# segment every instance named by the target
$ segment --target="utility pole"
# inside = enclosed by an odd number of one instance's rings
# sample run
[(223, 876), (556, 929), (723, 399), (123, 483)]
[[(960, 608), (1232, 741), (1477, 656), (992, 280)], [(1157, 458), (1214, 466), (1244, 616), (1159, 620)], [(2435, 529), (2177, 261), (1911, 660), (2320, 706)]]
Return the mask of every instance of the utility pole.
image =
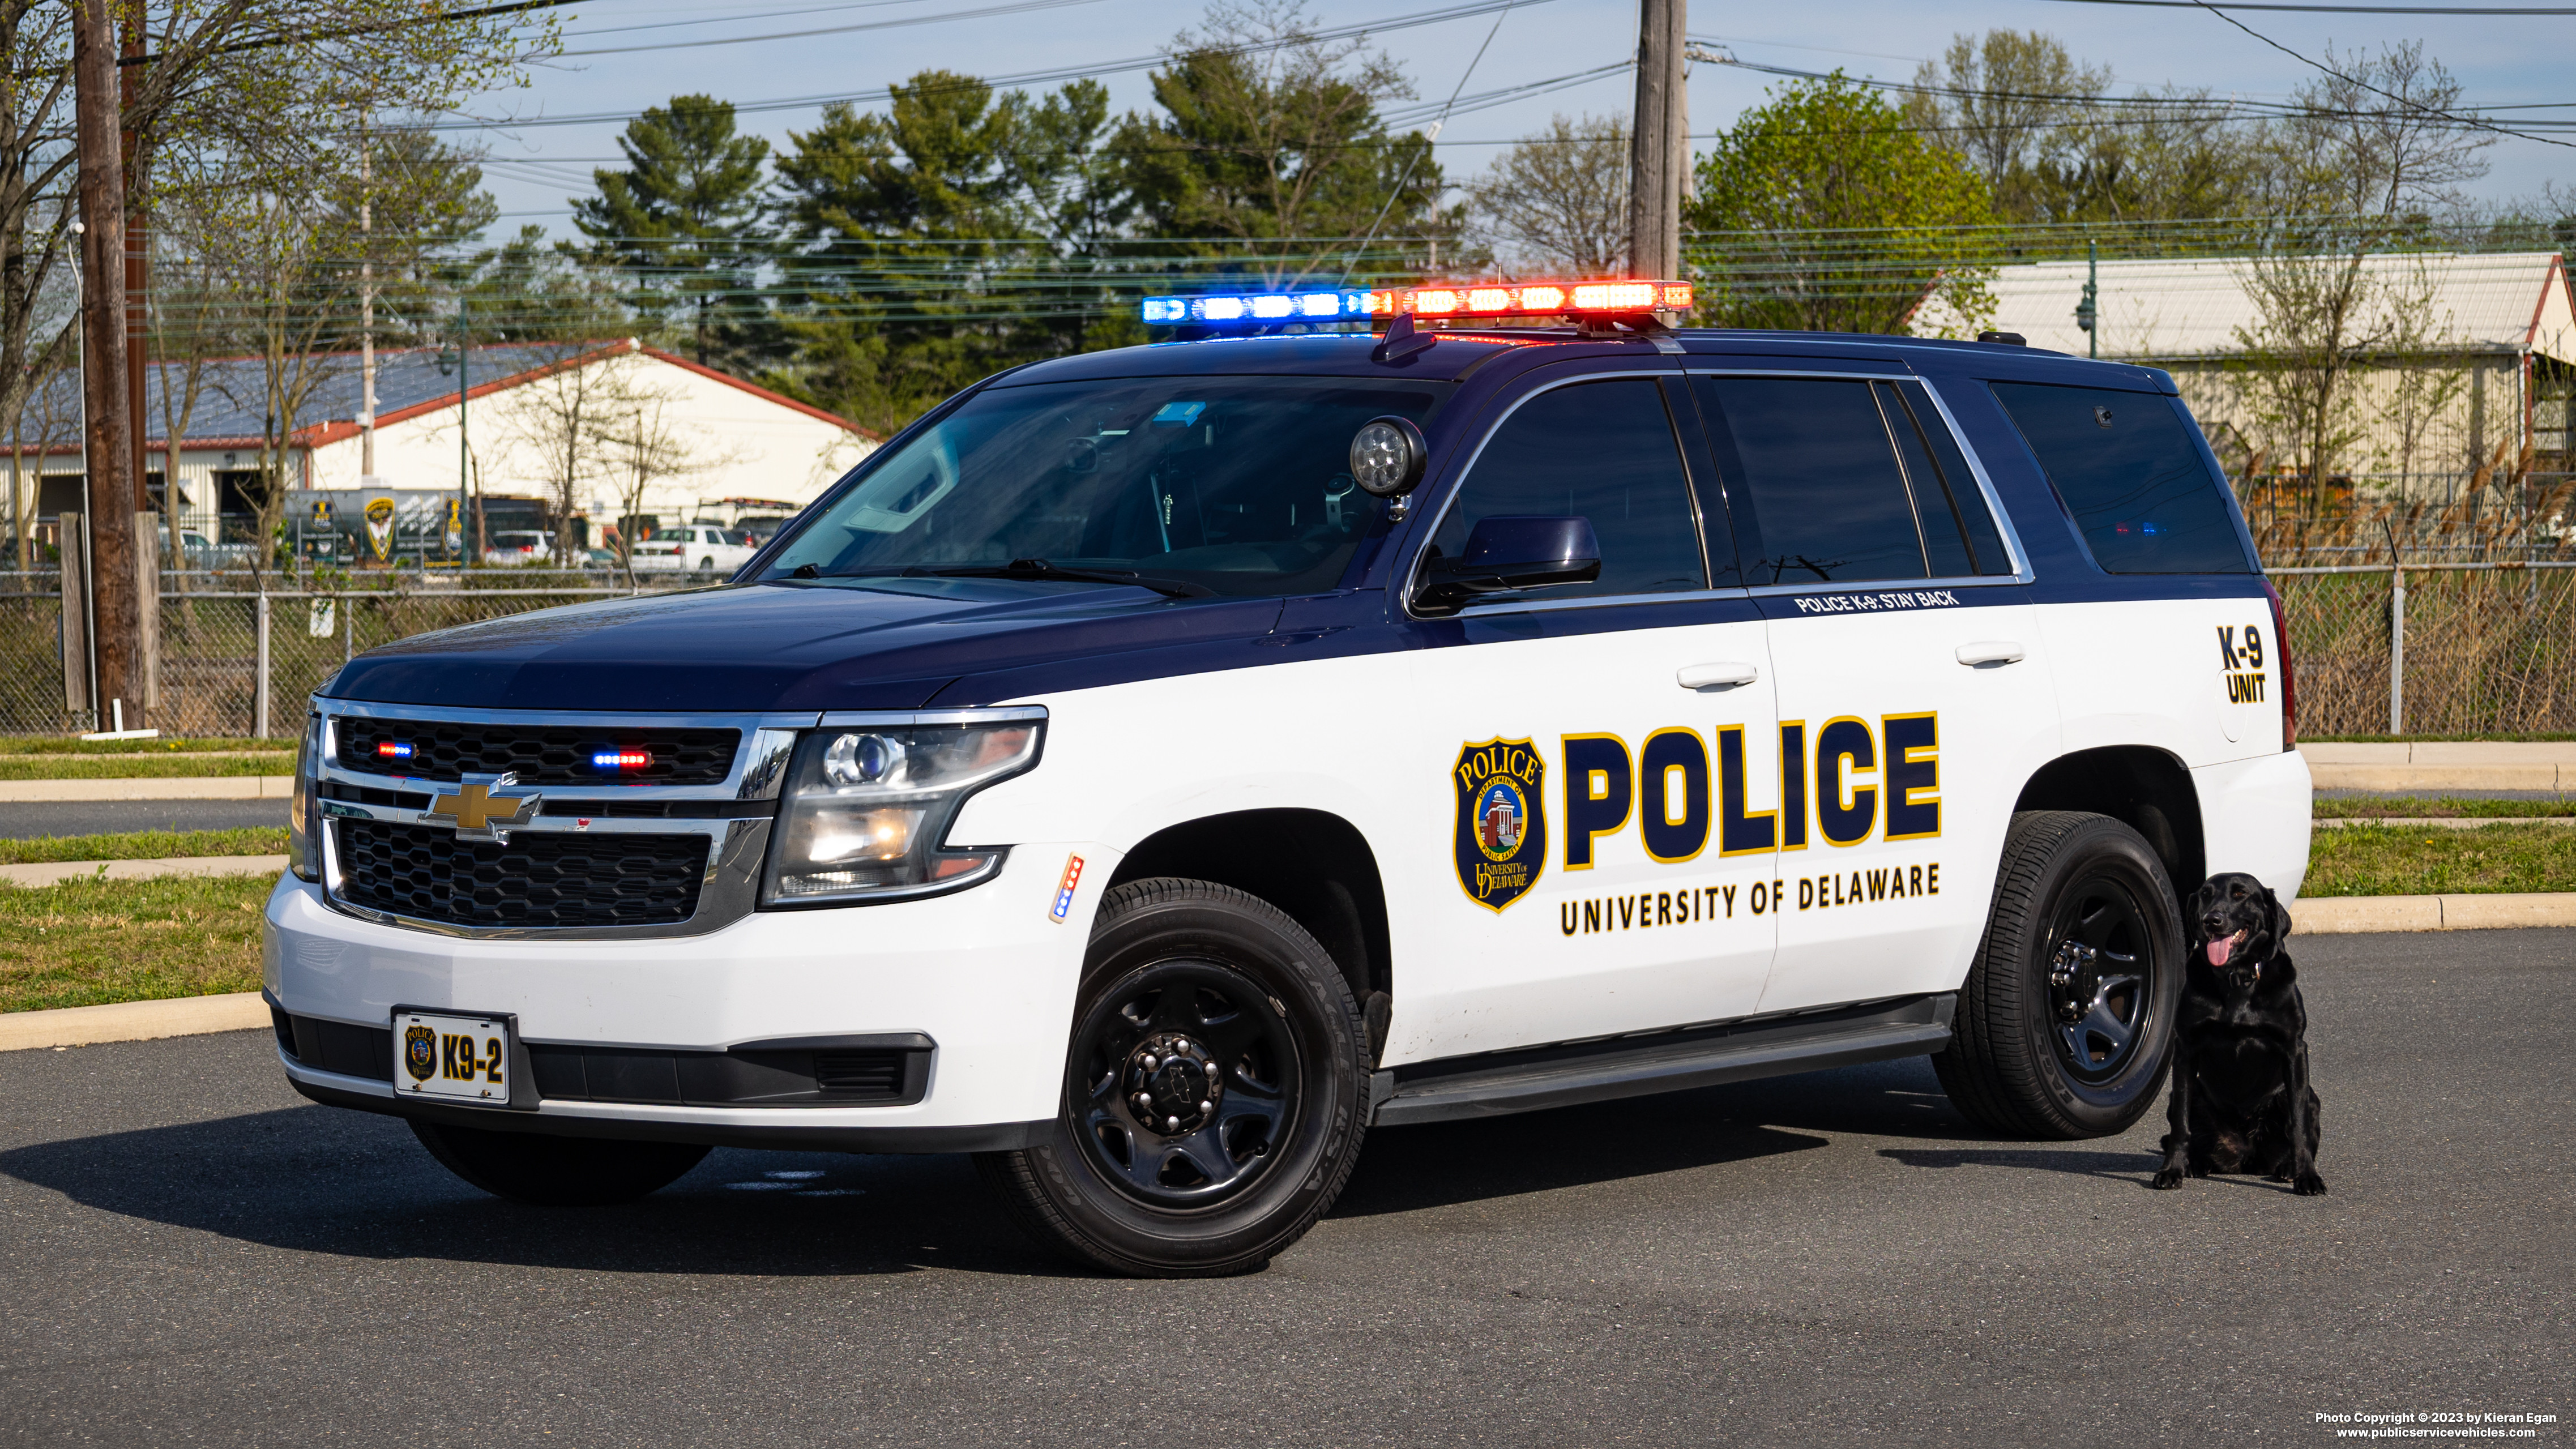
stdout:
[(1629, 276), (1642, 279), (1676, 278), (1680, 268), (1680, 210), (1689, 151), (1683, 73), (1688, 0), (1640, 0), (1629, 203)]
[[(118, 66), (121, 105), (120, 146), (127, 231), (125, 240), (124, 273), (127, 344), (125, 367), (135, 512), (155, 511), (148, 489), (148, 433), (146, 395), (149, 290), (147, 200), (138, 169), (140, 141), (133, 122), (138, 105), (137, 90), (144, 78), (141, 65), (128, 63)], [(121, 56), (137, 62), (146, 52), (144, 0), (137, 0), (122, 18)], [(153, 551), (157, 565), (158, 539), (144, 539), (137, 546)], [(165, 440), (165, 488), (174, 469), (169, 465), (169, 443)]]
[(367, 112), (363, 107), (359, 113), (359, 216), (362, 240), (360, 272), (362, 388), (359, 411), (362, 477), (370, 481), (375, 477), (376, 367), (373, 332), (375, 289), (372, 270), (371, 162)]
[(116, 25), (106, 0), (75, 0), (72, 11), (79, 204), (83, 224), (80, 266), (84, 276), (81, 319), (86, 355), (83, 383), (90, 469), (86, 490), (92, 515), (92, 579), (101, 694), (135, 706), (127, 725), (140, 726), (144, 700), (139, 656), (138, 557), (134, 424), (128, 391), (125, 204), (119, 128)]

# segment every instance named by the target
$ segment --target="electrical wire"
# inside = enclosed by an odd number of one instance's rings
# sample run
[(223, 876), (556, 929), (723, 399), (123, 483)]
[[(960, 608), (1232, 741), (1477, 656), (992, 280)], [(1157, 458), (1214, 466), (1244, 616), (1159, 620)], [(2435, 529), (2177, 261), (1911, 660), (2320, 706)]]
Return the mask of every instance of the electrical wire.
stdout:
[(2266, 45), (2327, 75), (2396, 102), (2419, 115), (2438, 118), (2453, 124), (2576, 150), (2576, 142), (2552, 138), (2498, 125), (2441, 108), (2425, 106), (2411, 98), (2395, 94), (2363, 80), (2340, 72), (2264, 35), (2202, 0), (2193, 0), (2198, 6)]
[(747, 36), (738, 35), (555, 52), (555, 58), (568, 58), (628, 54), (802, 38), (911, 27), (1100, 3), (1102, 0), (1019, 0), (1015, 3), (830, 27)]
[[(1482, 16), (1513, 7), (1531, 8), (1554, 0), (1471, 0), (1467, 3), (1241, 45), (1199, 48), (1189, 54), (1246, 55), (1311, 43), (1363, 38), (1372, 34)], [(1169, 52), (1152, 55), (984, 78), (975, 84), (1000, 89), (1120, 73), (1170, 64), (1174, 58)], [(555, 117), (506, 118), (469, 116), (452, 122), (425, 122), (405, 128), (430, 132), (619, 123), (635, 119), (641, 111), (611, 111)], [(894, 87), (882, 87), (864, 91), (805, 95), (734, 103), (739, 115), (815, 108), (838, 103), (855, 105), (892, 99)]]

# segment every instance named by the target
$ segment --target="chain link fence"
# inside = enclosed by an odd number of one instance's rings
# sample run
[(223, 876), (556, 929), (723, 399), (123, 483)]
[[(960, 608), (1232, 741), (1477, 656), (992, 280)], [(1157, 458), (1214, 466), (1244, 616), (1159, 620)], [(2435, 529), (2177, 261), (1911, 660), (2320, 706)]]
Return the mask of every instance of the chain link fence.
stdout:
[[(2468, 735), (2576, 730), (2576, 562), (2408, 565), (2401, 574), (2384, 564), (2275, 568), (2271, 576), (2283, 595), (2297, 677), (2301, 732), (2310, 736), (2397, 733)], [(593, 575), (516, 571), (441, 584), (370, 588), (262, 588), (256, 576), (197, 574), (165, 577), (161, 602), (160, 704), (153, 721), (165, 734), (204, 737), (271, 735), (291, 728), (299, 704), (353, 654), (414, 634), (548, 607), (630, 595), (637, 591)], [(62, 675), (60, 585), (51, 575), (0, 576), (0, 734), (61, 735), (99, 727), (86, 713), (67, 710)]]
[(2297, 681), (2300, 732), (2305, 736), (2395, 733), (2475, 736), (2576, 730), (2576, 563), (2456, 564), (2275, 568), (2270, 575), (2283, 596)]
[[(272, 737), (295, 728), (302, 701), (354, 654), (413, 635), (533, 610), (656, 591), (602, 583), (596, 575), (531, 570), (425, 585), (342, 588), (279, 587), (275, 575), (165, 574), (160, 602), (159, 702), (152, 723), (165, 735), (196, 737)], [(86, 712), (67, 709), (61, 644), (62, 602), (58, 575), (15, 575), (0, 583), (0, 735), (68, 734), (102, 727)]]

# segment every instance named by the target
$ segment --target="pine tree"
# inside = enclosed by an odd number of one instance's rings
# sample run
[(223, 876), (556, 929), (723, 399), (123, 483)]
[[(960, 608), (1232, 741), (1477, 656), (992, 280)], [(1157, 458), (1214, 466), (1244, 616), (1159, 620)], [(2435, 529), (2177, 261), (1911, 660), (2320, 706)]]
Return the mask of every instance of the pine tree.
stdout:
[(766, 313), (755, 290), (762, 256), (758, 233), (768, 143), (757, 137), (737, 136), (733, 105), (702, 95), (681, 95), (631, 121), (618, 143), (628, 165), (594, 171), (598, 196), (576, 199), (573, 223), (593, 244), (595, 255), (628, 271), (636, 280), (635, 305), (665, 326), (686, 329), (693, 358), (703, 365), (737, 361), (753, 347)]

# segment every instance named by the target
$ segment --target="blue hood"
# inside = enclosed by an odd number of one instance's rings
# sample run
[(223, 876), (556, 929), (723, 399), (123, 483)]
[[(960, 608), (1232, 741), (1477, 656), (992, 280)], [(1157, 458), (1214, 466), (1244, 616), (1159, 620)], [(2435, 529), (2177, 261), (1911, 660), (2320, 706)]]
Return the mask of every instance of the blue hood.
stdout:
[[(1040, 684), (1065, 688), (1252, 662), (1247, 646), (1270, 632), (1282, 607), (1278, 598), (1174, 600), (1139, 589), (1003, 581), (879, 580), (875, 586), (781, 583), (736, 586), (682, 595), (614, 600), (526, 613), (416, 636), (369, 652), (347, 663), (321, 693), (334, 698), (452, 707), (569, 710), (744, 712), (913, 708), (986, 702), (982, 694)], [(1009, 675), (980, 689), (978, 676)]]

